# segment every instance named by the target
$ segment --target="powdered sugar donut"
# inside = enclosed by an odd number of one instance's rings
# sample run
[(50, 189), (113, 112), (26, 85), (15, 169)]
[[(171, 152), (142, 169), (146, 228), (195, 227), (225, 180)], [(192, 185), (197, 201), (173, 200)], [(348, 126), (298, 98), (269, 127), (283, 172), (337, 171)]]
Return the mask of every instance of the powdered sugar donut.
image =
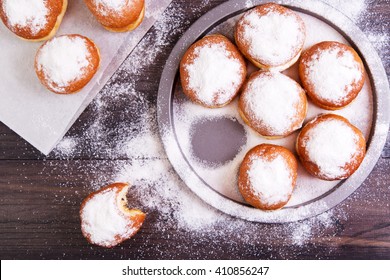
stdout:
[(218, 34), (207, 36), (193, 44), (186, 52), (183, 57), (180, 64), (180, 75), (183, 92), (193, 101), (206, 107), (213, 108), (221, 107), (231, 102), (237, 94), (239, 90), (244, 82), (246, 75), (246, 64), (244, 59), (235, 46), (225, 37)]
[(89, 243), (109, 248), (117, 245), (125, 240), (130, 238), (136, 234), (141, 227), (145, 218), (145, 214), (139, 210), (127, 208), (127, 202), (126, 195), (130, 185), (123, 183), (114, 183), (96, 192), (92, 193), (83, 201), (80, 209), (81, 229), (84, 236)]
[(357, 170), (364, 158), (366, 145), (364, 137), (361, 131), (353, 125), (345, 118), (334, 114), (325, 114), (319, 116), (305, 125), (298, 136), (296, 144), (296, 149), (303, 166), (314, 176), (324, 180), (335, 180), (344, 179), (350, 176)]
[(75, 34), (56, 37), (48, 41), (39, 48), (35, 60), (35, 69), (38, 77), (42, 84), (46, 86), (51, 91), (61, 94), (65, 94), (74, 93), (82, 89), (92, 78), (98, 69), (100, 62), (100, 57), (98, 48), (91, 40), (86, 37)]
[(289, 200), (296, 184), (298, 164), (296, 158), (290, 151), (283, 147), (269, 144), (261, 144), (251, 149), (245, 156), (239, 170), (238, 183), (238, 188), (246, 202), (257, 208), (265, 210), (275, 210), (284, 206)]
[(67, 5), (67, 0), (0, 0), (0, 17), (7, 28), (19, 37), (31, 41), (40, 41), (49, 39), (54, 36), (61, 23), (63, 17), (66, 11)]
[(139, 26), (142, 22), (144, 17), (145, 11), (145, 5), (144, 0), (84, 0), (89, 9), (95, 17), (107, 30), (115, 32), (124, 32), (133, 30)]
[(303, 47), (306, 35), (305, 26), (303, 20), (295, 13), (291, 10), (282, 6), (272, 3), (268, 3), (254, 8), (243, 15), (237, 23), (235, 33), (235, 38), (237, 45), (240, 50), (254, 65), (265, 70), (274, 70), (281, 71), (286, 69), (296, 62), (299, 57)]
[(259, 71), (252, 74), (244, 86), (239, 101), (239, 111), (241, 116), (246, 123), (264, 137), (269, 138), (276, 138), (285, 137), (301, 127), (306, 115), (307, 109), (307, 100), (304, 91), (299, 84), (290, 78), (280, 73), (276, 72)]
[(299, 65), (299, 73), (303, 86), (314, 103), (323, 108), (331, 110), (335, 110), (340, 109), (351, 103), (357, 96), (364, 84), (364, 67), (362, 61), (356, 52), (350, 47), (338, 42), (322, 42), (313, 46), (303, 53)]

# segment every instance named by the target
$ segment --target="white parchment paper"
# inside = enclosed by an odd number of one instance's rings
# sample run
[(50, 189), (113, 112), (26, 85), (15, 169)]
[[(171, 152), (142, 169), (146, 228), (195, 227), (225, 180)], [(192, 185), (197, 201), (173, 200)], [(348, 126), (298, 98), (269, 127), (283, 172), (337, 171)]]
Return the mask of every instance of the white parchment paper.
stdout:
[(0, 22), (0, 120), (43, 153), (48, 154), (54, 147), (100, 90), (127, 56), (148, 31), (172, 0), (146, 1), (146, 11), (145, 18), (140, 26), (132, 32), (120, 33), (113, 33), (105, 30), (95, 19), (81, 0), (68, 1), (68, 8), (57, 34), (80, 34), (91, 38), (100, 49), (101, 57), (101, 66), (96, 75), (84, 89), (76, 94), (70, 95), (59, 95), (51, 93), (41, 85), (34, 71), (34, 62), (36, 51), (44, 42), (33, 43), (21, 40), (13, 34)]

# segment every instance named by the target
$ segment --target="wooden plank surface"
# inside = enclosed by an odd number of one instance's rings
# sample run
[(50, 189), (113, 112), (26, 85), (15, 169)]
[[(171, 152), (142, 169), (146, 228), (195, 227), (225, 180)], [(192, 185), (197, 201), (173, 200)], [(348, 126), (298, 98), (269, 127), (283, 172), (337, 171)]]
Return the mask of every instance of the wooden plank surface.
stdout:
[[(242, 229), (214, 228), (215, 234), (187, 231), (169, 224), (163, 230), (155, 224), (158, 219), (158, 210), (151, 211), (141, 231), (132, 239), (113, 249), (104, 249), (89, 245), (82, 236), (80, 230), (78, 212), (80, 203), (92, 188), (91, 182), (99, 181), (99, 173), (112, 174), (116, 165), (134, 160), (125, 156), (115, 157), (110, 151), (110, 141), (105, 141), (100, 145), (95, 143), (93, 137), (86, 137), (79, 143), (78, 152), (70, 158), (65, 158), (54, 152), (45, 157), (0, 122), (0, 259), (77, 259), (81, 258), (98, 259), (104, 258), (111, 259), (251, 259), (261, 258), (270, 259), (284, 258), (307, 259), (390, 259), (390, 139), (373, 171), (358, 191), (332, 211), (336, 214), (332, 219), (333, 227), (319, 227), (306, 238), (304, 244), (292, 242), (290, 234), (300, 230), (296, 225), (267, 225), (247, 223)], [(172, 32), (154, 61), (144, 67), (142, 73), (130, 74), (120, 69), (107, 85), (105, 90), (114, 84), (125, 83), (130, 79), (137, 81), (136, 88), (145, 95), (146, 102), (156, 103), (159, 78), (166, 59), (175, 43), (185, 29), (201, 15), (223, 1), (175, 1), (170, 7), (171, 13), (180, 10), (185, 16), (177, 19), (181, 27), (177, 32)], [(390, 7), (387, 0), (371, 1), (365, 16), (356, 23), (366, 34), (373, 34), (385, 29), (389, 37)], [(122, 121), (135, 122), (140, 118), (136, 110), (124, 110), (132, 104), (137, 104), (136, 96), (130, 95), (122, 105), (110, 106), (110, 96), (101, 98), (107, 105), (103, 128), (111, 138), (115, 139), (117, 131), (112, 128)], [(92, 103), (86, 110), (68, 133), (66, 137), (79, 137), (92, 122), (98, 112)], [(379, 49), (381, 58), (389, 67), (390, 49)], [(145, 39), (153, 41), (158, 31), (154, 26)], [(249, 228), (258, 228), (258, 235), (245, 231)], [(387, 66), (386, 71), (390, 76), (390, 70)], [(240, 222), (231, 218), (233, 223)]]

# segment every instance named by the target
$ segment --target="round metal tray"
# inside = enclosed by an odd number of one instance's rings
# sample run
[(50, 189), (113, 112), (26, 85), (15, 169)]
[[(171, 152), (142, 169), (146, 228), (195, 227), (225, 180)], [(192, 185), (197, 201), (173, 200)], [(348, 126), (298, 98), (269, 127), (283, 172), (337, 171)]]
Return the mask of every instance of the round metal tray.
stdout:
[(244, 1), (240, 0), (232, 0), (222, 4), (205, 14), (188, 29), (174, 47), (165, 65), (160, 82), (158, 96), (158, 121), (160, 133), (168, 158), (178, 174), (191, 190), (207, 203), (223, 212), (245, 220), (268, 223), (279, 223), (290, 222), (311, 217), (327, 211), (341, 202), (354, 192), (363, 182), (372, 170), (380, 156), (385, 143), (389, 126), (390, 114), (388, 108), (390, 108), (390, 92), (386, 74), (380, 59), (371, 44), (359, 28), (355, 26), (351, 20), (334, 8), (320, 1), (303, 2), (299, 1), (278, 1), (278, 3), (296, 11), (318, 18), (331, 26), (344, 36), (351, 46), (355, 48), (363, 60), (371, 84), (373, 95), (373, 116), (371, 132), (367, 144), (367, 154), (358, 171), (347, 179), (342, 181), (329, 191), (307, 203), (285, 208), (275, 211), (262, 211), (233, 200), (219, 193), (212, 188), (197, 174), (188, 158), (184, 155), (178, 139), (173, 114), (173, 99), (175, 87), (178, 80), (178, 69), (181, 57), (191, 44), (206, 34), (216, 26), (227, 20), (256, 6), (268, 2), (261, 0)]

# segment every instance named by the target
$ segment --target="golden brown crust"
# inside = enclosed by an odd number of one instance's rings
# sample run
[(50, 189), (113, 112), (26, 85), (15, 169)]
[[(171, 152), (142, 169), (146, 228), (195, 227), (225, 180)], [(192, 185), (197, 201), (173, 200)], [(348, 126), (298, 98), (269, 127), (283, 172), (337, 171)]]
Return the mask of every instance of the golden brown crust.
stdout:
[(306, 96), (304, 91), (299, 84), (287, 76), (285, 77), (289, 79), (296, 85), (299, 90), (299, 94), (300, 100), (299, 105), (296, 109), (296, 114), (295, 121), (291, 125), (289, 129), (284, 133), (280, 135), (275, 134), (270, 127), (269, 127), (260, 120), (256, 118), (257, 117), (248, 110), (249, 106), (245, 101), (245, 97), (248, 92), (248, 87), (250, 83), (255, 79), (261, 79), (273, 74), (272, 72), (260, 70), (251, 74), (249, 78), (242, 87), (241, 94), (239, 99), (238, 108), (240, 115), (246, 124), (249, 126), (262, 136), (268, 139), (277, 139), (285, 137), (291, 134), (296, 130), (300, 128), (306, 116), (308, 105)]
[(305, 25), (303, 21), (300, 16), (291, 10), (287, 8), (277, 4), (273, 3), (268, 3), (258, 6), (244, 14), (238, 21), (236, 26), (234, 35), (236, 44), (239, 49), (248, 60), (257, 67), (258, 67), (264, 70), (271, 70), (282, 71), (288, 68), (295, 63), (298, 59), (303, 48), (304, 40), (300, 45), (297, 41), (297, 46), (291, 53), (290, 58), (282, 63), (276, 63), (268, 61), (264, 59), (257, 59), (250, 54), (250, 43), (245, 41), (241, 35), (244, 33), (245, 23), (245, 17), (248, 13), (253, 11), (257, 13), (258, 15), (263, 16), (269, 13), (270, 10), (275, 11), (282, 15), (295, 17), (299, 23), (301, 32), (303, 32), (305, 38), (306, 32)]
[(84, 0), (84, 1), (91, 12), (95, 17), (107, 30), (115, 32), (123, 32), (132, 30), (136, 28), (142, 22), (144, 14), (145, 4), (145, 0), (136, 0), (130, 1), (125, 6), (120, 12), (110, 9), (101, 5), (96, 5), (95, 0)]
[[(212, 108), (217, 108), (222, 107), (230, 103), (237, 95), (245, 80), (247, 72), (246, 66), (246, 62), (237, 48), (229, 39), (224, 36), (220, 34), (211, 34), (213, 35), (208, 35), (191, 45), (182, 58), (180, 64), (180, 74), (181, 84), (184, 92), (192, 101), (205, 107)], [(219, 104), (215, 102), (211, 105), (206, 103), (200, 99), (195, 91), (189, 87), (189, 75), (186, 69), (186, 65), (192, 64), (196, 58), (195, 51), (196, 48), (211, 44), (218, 44), (223, 43), (232, 58), (238, 60), (241, 66), (241, 71), (240, 76), (241, 79), (240, 84), (236, 92), (232, 94), (228, 101), (223, 104)]]
[(112, 28), (104, 26), (103, 27), (109, 31), (114, 32), (126, 32), (131, 31), (137, 28), (142, 22), (144, 18), (145, 14), (145, 7), (144, 7), (141, 12), (137, 20), (132, 23), (131, 23), (127, 26), (119, 28)]
[[(279, 209), (286, 205), (290, 198), (293, 190), (296, 184), (297, 176), (298, 164), (296, 159), (294, 155), (287, 149), (281, 146), (274, 145), (270, 144), (261, 144), (251, 149), (245, 156), (241, 164), (239, 169), (238, 180), (238, 186), (239, 190), (246, 202), (256, 208), (264, 210), (274, 210)], [(277, 156), (281, 156), (285, 159), (290, 171), (292, 178), (291, 192), (287, 199), (274, 204), (270, 204), (260, 198), (255, 192), (253, 188), (250, 183), (248, 173), (251, 163), (251, 158), (254, 156), (261, 157), (266, 160), (273, 160)]]
[[(350, 123), (347, 119), (341, 116), (333, 114), (321, 114), (306, 124), (302, 129), (299, 134), (297, 138), (295, 147), (298, 155), (302, 164), (307, 171), (314, 176), (320, 179), (330, 181), (335, 180), (339, 180), (347, 178), (353, 174), (359, 167), (364, 158), (366, 150), (366, 144), (365, 139), (361, 131)], [(358, 148), (351, 161), (346, 164), (342, 169), (346, 172), (342, 175), (337, 177), (331, 177), (327, 174), (322, 173), (319, 166), (311, 160), (305, 144), (309, 131), (319, 124), (330, 120), (337, 120), (341, 121), (351, 128), (358, 137), (357, 147)]]
[(96, 191), (89, 194), (83, 201), (80, 207), (80, 212), (79, 210), (80, 217), (82, 217), (82, 213), (85, 206), (94, 196), (106, 192), (104, 191), (113, 190), (117, 193), (117, 201), (118, 207), (122, 212), (122, 213), (128, 217), (129, 221), (128, 227), (130, 227), (132, 234), (127, 236), (115, 236), (115, 242), (108, 244), (95, 244), (91, 239), (91, 235), (84, 230), (83, 224), (83, 220), (81, 218), (81, 229), (82, 233), (89, 243), (92, 244), (98, 245), (102, 247), (111, 248), (119, 244), (135, 235), (141, 227), (147, 215), (141, 211), (137, 209), (129, 209), (127, 206), (127, 200), (126, 195), (128, 190), (130, 186), (126, 183), (113, 183)]
[(72, 94), (77, 92), (81, 90), (93, 77), (97, 71), (99, 67), (100, 63), (100, 54), (98, 48), (93, 41), (86, 37), (81, 35), (75, 34), (68, 35), (63, 35), (55, 38), (66, 36), (72, 38), (79, 37), (85, 40), (89, 54), (88, 56), (89, 66), (85, 68), (84, 74), (76, 80), (72, 82), (67, 86), (56, 89), (51, 86), (52, 83), (46, 77), (42, 67), (39, 71), (38, 62), (38, 58), (40, 50), (49, 42), (51, 42), (51, 40), (48, 41), (39, 48), (35, 60), (35, 70), (38, 77), (41, 82), (46, 88), (55, 93), (60, 94)]
[(47, 22), (43, 28), (39, 32), (35, 33), (32, 30), (31, 26), (24, 27), (20, 26), (12, 26), (9, 21), (5, 10), (3, 4), (4, 0), (0, 0), (0, 17), (3, 22), (8, 29), (16, 35), (22, 39), (30, 41), (40, 41), (47, 40), (54, 36), (60, 25), (63, 17), (66, 11), (67, 5), (67, 0), (51, 0), (45, 1), (46, 6), (49, 11), (48, 15), (46, 18)]
[[(332, 41), (325, 41), (317, 44), (311, 47), (304, 52), (301, 57), (299, 63), (299, 76), (303, 86), (313, 103), (322, 108), (329, 110), (338, 110), (343, 108), (348, 105), (356, 98), (358, 94), (361, 90), (364, 84), (365, 79), (364, 72), (364, 67), (363, 63), (361, 59), (355, 50), (351, 47), (341, 43)], [(362, 74), (361, 76), (362, 78), (356, 82), (350, 85), (350, 89), (348, 93), (343, 100), (339, 100), (337, 103), (333, 101), (327, 100), (320, 97), (318, 93), (317, 93), (313, 84), (308, 77), (307, 72), (308, 64), (313, 60), (313, 56), (316, 56), (323, 51), (332, 49), (335, 48), (339, 49), (340, 55), (344, 52), (349, 52), (353, 55), (354, 59), (359, 66), (359, 69)]]

